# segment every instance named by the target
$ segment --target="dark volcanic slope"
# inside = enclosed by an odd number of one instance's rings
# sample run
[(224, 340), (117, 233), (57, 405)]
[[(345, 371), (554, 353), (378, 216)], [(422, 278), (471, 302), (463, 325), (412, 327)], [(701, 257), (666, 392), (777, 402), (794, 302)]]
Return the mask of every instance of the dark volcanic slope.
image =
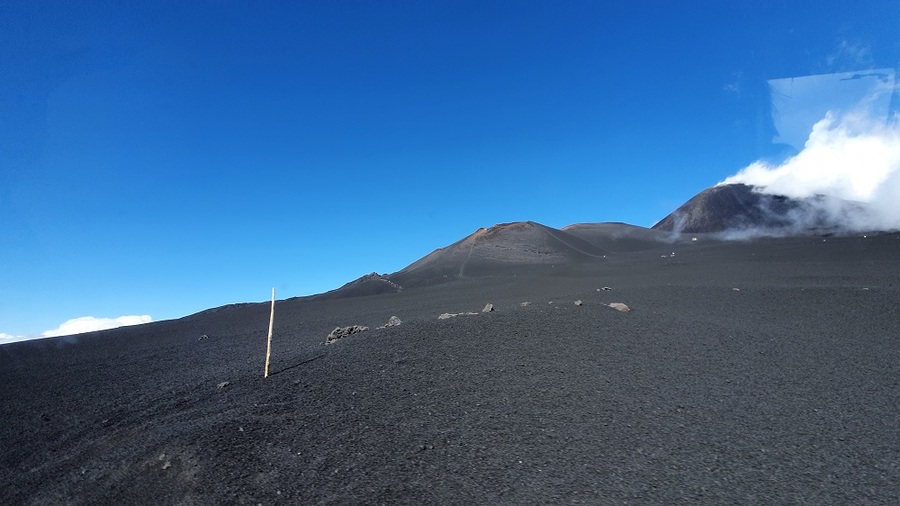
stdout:
[[(900, 355), (896, 311), (900, 301), (900, 234), (866, 237), (768, 239), (742, 243), (688, 242), (589, 261), (521, 265), (515, 270), (473, 271), (446, 283), (379, 295), (326, 300), (294, 299), (277, 303), (271, 377), (262, 380), (268, 304), (229, 305), (182, 319), (59, 339), (0, 346), (0, 504), (259, 504), (388, 503), (419, 504), (900, 504), (900, 439), (896, 422), (900, 397)], [(324, 346), (324, 337), (335, 325), (368, 325), (373, 329)], [(440, 313), (477, 312), (490, 301), (495, 312), (438, 320)], [(400, 327), (376, 329), (393, 314), (404, 320)], [(623, 301), (634, 310), (623, 314), (604, 305)]]
[(525, 265), (547, 265), (598, 260), (604, 258), (606, 251), (572, 234), (533, 222), (515, 222), (496, 225), (487, 229), (481, 228), (465, 238), (449, 246), (439, 249), (391, 276), (392, 280), (403, 286), (420, 286), (470, 276), (490, 275), (497, 270), (518, 269)]
[(671, 234), (661, 230), (654, 230), (623, 223), (581, 223), (565, 227), (561, 230), (580, 238), (597, 247), (610, 252), (629, 252), (646, 250), (661, 247), (661, 243), (670, 243), (672, 239)]
[(711, 187), (698, 194), (652, 227), (655, 230), (694, 233), (720, 232), (727, 230), (755, 227), (774, 228), (788, 226), (791, 222), (787, 215), (789, 211), (798, 207), (799, 203), (786, 197), (773, 196), (754, 192), (752, 187), (744, 184), (731, 184)]
[(329, 299), (399, 292), (406, 287), (430, 286), (469, 276), (490, 275), (499, 270), (506, 272), (514, 271), (526, 266), (577, 262), (603, 258), (607, 252), (575, 235), (533, 222), (514, 222), (500, 224), (487, 228), (480, 228), (472, 234), (448, 246), (436, 250), (398, 272), (391, 274), (370, 273), (325, 294), (317, 295), (313, 299)]
[[(497, 272), (515, 272), (525, 266), (577, 263), (605, 258), (607, 251), (597, 245), (619, 231), (617, 227), (608, 231), (592, 230), (588, 237), (559, 230), (533, 222), (514, 222), (495, 225), (489, 228), (480, 228), (472, 234), (444, 248), (439, 248), (398, 272), (391, 274), (372, 273), (361, 277), (335, 290), (312, 297), (316, 299), (328, 299), (399, 292), (408, 287), (429, 286), (471, 276), (491, 275)], [(606, 224), (593, 224), (585, 226), (602, 226)]]
[(798, 199), (756, 192), (752, 186), (740, 184), (719, 185), (704, 190), (652, 227), (654, 230), (693, 233), (711, 233), (727, 231), (755, 230), (786, 234), (795, 234), (811, 231), (842, 230), (852, 216), (866, 217), (866, 210), (861, 204), (821, 195)]

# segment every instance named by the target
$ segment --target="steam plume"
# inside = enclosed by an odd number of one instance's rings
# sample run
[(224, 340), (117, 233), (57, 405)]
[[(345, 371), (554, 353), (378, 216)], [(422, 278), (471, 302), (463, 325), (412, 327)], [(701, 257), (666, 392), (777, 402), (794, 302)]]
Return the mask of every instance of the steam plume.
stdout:
[(759, 160), (718, 184), (742, 183), (753, 186), (758, 192), (806, 200), (805, 205), (792, 216), (798, 227), (825, 222), (829, 226), (847, 231), (900, 230), (900, 124), (892, 111), (883, 111), (879, 114), (872, 106), (877, 103), (885, 104), (884, 95), (894, 92), (892, 71), (888, 85), (883, 81), (850, 111), (828, 111), (823, 118), (816, 122), (800, 152), (782, 163), (773, 165)]

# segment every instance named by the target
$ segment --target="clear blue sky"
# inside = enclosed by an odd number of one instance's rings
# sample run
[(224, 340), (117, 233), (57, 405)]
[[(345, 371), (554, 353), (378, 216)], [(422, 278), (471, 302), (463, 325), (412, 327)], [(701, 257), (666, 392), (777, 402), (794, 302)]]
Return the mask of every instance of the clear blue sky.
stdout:
[(774, 155), (766, 79), (881, 67), (896, 68), (900, 60), (900, 2), (532, 2), (51, 2), (7, 0), (0, 5), (0, 334), (34, 336), (72, 318), (149, 314), (156, 320), (178, 317), (226, 303), (265, 300), (274, 285), (280, 298), (323, 292), (369, 272), (393, 272), (485, 225), (530, 219), (556, 228), (579, 222), (622, 221), (649, 227), (690, 197), (760, 158)]

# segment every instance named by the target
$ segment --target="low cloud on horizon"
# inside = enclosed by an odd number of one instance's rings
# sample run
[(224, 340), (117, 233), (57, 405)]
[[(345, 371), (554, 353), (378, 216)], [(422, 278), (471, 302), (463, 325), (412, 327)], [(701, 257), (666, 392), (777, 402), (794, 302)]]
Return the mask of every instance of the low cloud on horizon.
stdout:
[(55, 337), (66, 336), (101, 330), (113, 329), (118, 327), (135, 325), (152, 322), (152, 317), (149, 315), (126, 315), (115, 318), (100, 318), (89, 316), (75, 318), (67, 320), (54, 329), (48, 330), (36, 335), (24, 336), (0, 333), (0, 344), (51, 337)]

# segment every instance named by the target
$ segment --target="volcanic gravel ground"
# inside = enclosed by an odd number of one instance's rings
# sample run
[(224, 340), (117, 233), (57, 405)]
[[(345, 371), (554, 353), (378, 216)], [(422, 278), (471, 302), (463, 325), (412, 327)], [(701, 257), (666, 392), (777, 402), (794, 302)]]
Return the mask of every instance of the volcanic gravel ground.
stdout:
[[(441, 285), (376, 296), (327, 300), (291, 299), (277, 303), (271, 377), (262, 379), (269, 304), (230, 305), (181, 319), (85, 335), (0, 346), (0, 501), (4, 504), (308, 504), (320, 503), (503, 504), (556, 503), (663, 504), (900, 504), (900, 282), (900, 235), (874, 237), (771, 239), (742, 243), (671, 245), (588, 263), (503, 270), (494, 277), (464, 278)], [(325, 346), (324, 337), (335, 327), (358, 324), (372, 328)], [(478, 312), (490, 301), (496, 311), (438, 320), (440, 313)], [(394, 314), (404, 321), (400, 327), (375, 329)], [(625, 314), (604, 305), (622, 301), (634, 310)]]

